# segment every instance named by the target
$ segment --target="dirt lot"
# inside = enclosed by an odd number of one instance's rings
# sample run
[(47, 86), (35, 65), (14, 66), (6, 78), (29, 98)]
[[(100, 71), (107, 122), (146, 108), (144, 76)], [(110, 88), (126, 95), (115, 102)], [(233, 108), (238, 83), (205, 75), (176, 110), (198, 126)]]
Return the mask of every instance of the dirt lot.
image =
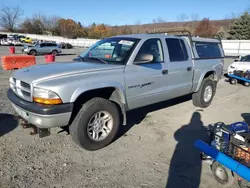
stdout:
[[(218, 89), (212, 105), (204, 111), (194, 107), (188, 97), (178, 99), (130, 112), (128, 116), (129, 121), (128, 126), (121, 131), (121, 137), (107, 147), (101, 150), (93, 152), (89, 152), (81, 149), (72, 142), (70, 136), (65, 133), (56, 133), (61, 129), (56, 129), (52, 130), (52, 136), (41, 139), (36, 136), (29, 136), (30, 130), (21, 128), (13, 118), (13, 110), (6, 96), (6, 92), (8, 87), (8, 81), (11, 71), (4, 71), (0, 69), (0, 111), (0, 188), (30, 188), (36, 187), (57, 188), (61, 187), (68, 188), (93, 187), (124, 187), (128, 188), (151, 187), (185, 188), (192, 187), (208, 188), (221, 187), (214, 180), (208, 165), (200, 163), (199, 154), (193, 146), (194, 141), (198, 139), (205, 139), (205, 131), (204, 127), (211, 123), (222, 121), (226, 123), (230, 123), (243, 120), (248, 118), (250, 110), (249, 89), (241, 85), (233, 86), (221, 80), (218, 85)], [(70, 60), (77, 55), (62, 55), (55, 59), (62, 61)], [(8, 47), (0, 47), (0, 56), (8, 53)], [(81, 50), (69, 50), (64, 53), (79, 54)], [(37, 57), (39, 63), (44, 63), (44, 56)], [(232, 60), (228, 59), (226, 62), (225, 68)]]

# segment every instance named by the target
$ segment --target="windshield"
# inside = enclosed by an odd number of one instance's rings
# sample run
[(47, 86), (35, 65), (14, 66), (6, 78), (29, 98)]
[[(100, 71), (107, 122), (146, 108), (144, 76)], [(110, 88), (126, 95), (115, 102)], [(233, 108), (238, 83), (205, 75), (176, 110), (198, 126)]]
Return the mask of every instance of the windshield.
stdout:
[(249, 55), (242, 57), (240, 61), (245, 62), (250, 62), (250, 55)]
[(121, 64), (125, 65), (133, 50), (139, 41), (140, 39), (131, 38), (119, 37), (113, 37), (115, 38), (110, 38), (104, 39), (98, 42), (92, 46), (86, 51), (82, 54), (79, 56), (83, 59), (92, 60), (103, 60), (109, 64)]

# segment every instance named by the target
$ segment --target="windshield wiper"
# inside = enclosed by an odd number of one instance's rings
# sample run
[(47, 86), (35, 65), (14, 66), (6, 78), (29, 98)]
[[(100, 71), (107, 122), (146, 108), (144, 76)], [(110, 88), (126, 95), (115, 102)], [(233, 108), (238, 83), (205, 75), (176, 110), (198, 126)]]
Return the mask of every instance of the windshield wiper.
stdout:
[(97, 60), (106, 64), (108, 64), (108, 62), (99, 58), (95, 57), (86, 57), (76, 56), (83, 62), (85, 62), (85, 59), (90, 59)]
[(77, 57), (83, 62), (84, 62), (84, 58), (78, 55)]
[(86, 59), (90, 59), (97, 60), (106, 64), (108, 64), (108, 62), (99, 58), (95, 57), (86, 57)]

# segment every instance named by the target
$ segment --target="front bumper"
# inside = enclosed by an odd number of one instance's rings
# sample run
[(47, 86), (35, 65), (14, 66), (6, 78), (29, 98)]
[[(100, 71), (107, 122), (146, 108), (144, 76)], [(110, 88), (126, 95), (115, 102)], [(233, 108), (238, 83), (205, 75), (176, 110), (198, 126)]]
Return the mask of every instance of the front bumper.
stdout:
[(11, 102), (13, 107), (18, 115), (19, 115), (24, 119), (31, 124), (36, 126), (39, 128), (45, 128), (60, 127), (68, 125), (69, 121), (70, 120), (73, 108), (73, 103), (70, 103), (58, 105), (46, 105), (30, 102), (28, 102), (20, 98), (10, 89), (9, 89), (7, 93), (8, 98)]

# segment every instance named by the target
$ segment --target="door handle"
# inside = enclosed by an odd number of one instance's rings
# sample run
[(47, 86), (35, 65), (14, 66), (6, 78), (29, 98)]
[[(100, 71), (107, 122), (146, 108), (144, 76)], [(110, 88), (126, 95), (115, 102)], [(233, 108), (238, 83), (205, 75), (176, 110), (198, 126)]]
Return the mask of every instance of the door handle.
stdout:
[(164, 75), (168, 74), (168, 70), (162, 70), (162, 74)]
[(191, 71), (192, 69), (192, 67), (187, 67), (187, 71)]

